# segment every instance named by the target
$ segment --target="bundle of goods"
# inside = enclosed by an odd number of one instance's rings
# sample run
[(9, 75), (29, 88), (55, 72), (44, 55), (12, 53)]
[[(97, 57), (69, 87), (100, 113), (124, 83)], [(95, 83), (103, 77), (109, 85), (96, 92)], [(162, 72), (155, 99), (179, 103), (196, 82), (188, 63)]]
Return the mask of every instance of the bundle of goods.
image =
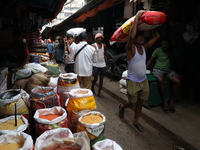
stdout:
[(58, 129), (54, 129), (46, 131), (36, 139), (35, 146), (35, 150), (90, 150), (89, 138), (85, 132), (78, 132), (73, 134), (68, 128), (56, 128)]
[(29, 78), (25, 78), (27, 79), (22, 79), (14, 81), (14, 83), (12, 85), (12, 89), (25, 89), (25, 87), (29, 80)]
[(43, 44), (41, 43), (42, 41), (42, 37), (40, 33), (39, 29), (35, 30), (28, 30), (28, 34), (27, 38), (28, 42), (26, 43), (38, 44), (39, 43)]
[(67, 114), (66, 110), (58, 106), (55, 106), (51, 108), (39, 109), (35, 112), (34, 117), (34, 118), (36, 122), (35, 124), (36, 134), (37, 138), (39, 136), (47, 130), (49, 130), (57, 128), (68, 128), (68, 125)]
[(68, 93), (70, 90), (80, 88), (79, 83), (77, 76), (77, 74), (73, 73), (65, 73), (63, 74), (61, 73), (58, 78), (57, 85), (57, 92), (60, 97), (61, 105), (63, 107), (65, 107), (65, 103), (67, 98), (68, 98)]
[(119, 145), (114, 141), (110, 139), (105, 139), (97, 142), (92, 146), (93, 150), (100, 150), (104, 149), (113, 150), (123, 150), (120, 145)]
[(34, 148), (33, 140), (31, 136), (23, 132), (16, 132), (12, 131), (12, 132), (7, 133), (9, 134), (5, 134), (1, 136), (0, 137), (0, 149), (3, 150), (33, 150)]
[(12, 81), (13, 82), (17, 81), (15, 80), (25, 79), (29, 78), (32, 74), (32, 70), (29, 68), (25, 68), (27, 69), (21, 69), (14, 73), (13, 72)]
[(126, 80), (127, 74), (127, 70), (122, 73), (122, 77), (119, 81), (120, 87), (120, 92), (124, 94), (127, 94), (127, 84)]
[(55, 90), (57, 88), (58, 78), (59, 77), (50, 77), (50, 82), (48, 84), (49, 87), (53, 87)]
[(40, 64), (34, 62), (26, 64), (23, 68), (27, 69), (31, 69), (33, 73), (45, 73), (49, 70), (48, 69)]
[(36, 43), (32, 43), (28, 45), (29, 48), (29, 52), (32, 53), (32, 52), (37, 53), (46, 53), (47, 52), (47, 48), (45, 44), (44, 43), (40, 43), (34, 42)]
[(61, 71), (60, 72), (59, 65), (57, 64), (52, 63), (54, 62), (49, 62), (45, 67), (49, 70), (45, 73), (48, 75), (53, 76), (51, 77), (56, 77), (60, 75)]
[(86, 32), (86, 29), (78, 27), (76, 28), (72, 28), (70, 29), (65, 33), (73, 35), (73, 37), (76, 37), (80, 35), (81, 33)]
[(24, 116), (20, 115), (14, 115), (1, 119), (0, 120), (0, 134), (6, 134), (12, 131), (21, 132), (25, 132), (23, 131), (27, 130), (28, 125), (28, 121)]
[(86, 113), (79, 117), (78, 121), (77, 132), (85, 131), (87, 134), (90, 140), (90, 144), (91, 146), (95, 144), (96, 142), (104, 139), (105, 123), (106, 119), (104, 115), (102, 113), (95, 111), (91, 111), (87, 113)]
[(31, 76), (28, 81), (24, 89), (27, 93), (30, 93), (32, 89), (33, 89), (38, 86), (42, 86), (44, 87), (48, 86), (49, 80), (50, 82), (50, 77), (44, 73), (40, 72), (42, 73), (36, 73)]
[[(28, 55), (32, 56), (37, 55), (39, 60), (39, 62), (37, 59), (37, 63), (39, 63), (43, 65), (44, 64), (49, 61), (49, 54), (47, 53), (41, 53), (37, 52), (39, 53), (33, 52), (32, 52)], [(34, 62), (36, 61), (32, 61), (30, 62)], [(31, 57), (30, 58), (31, 60)]]
[(53, 87), (46, 87), (38, 86), (34, 88), (33, 88), (30, 93), (31, 108), (35, 111), (39, 109), (48, 108), (50, 108), (54, 106), (60, 106), (60, 104), (57, 98), (56, 93), (56, 92)]
[(37, 54), (29, 54), (29, 63), (35, 62), (36, 63), (40, 63), (39, 55)]
[(5, 116), (8, 115), (12, 115), (16, 114), (15, 109), (19, 115), (29, 114), (30, 101), (29, 100), (30, 96), (24, 90), (20, 89), (11, 89), (4, 91), (0, 92), (0, 114)]
[[(162, 25), (166, 20), (166, 14), (164, 12), (156, 11), (147, 11), (142, 14), (143, 15), (139, 18), (138, 23), (138, 29), (142, 31), (147, 30), (151, 30), (157, 27)], [(134, 16), (129, 19), (122, 25), (116, 30), (109, 41), (111, 45), (117, 42), (127, 42), (130, 29), (132, 24), (133, 24), (135, 16)]]

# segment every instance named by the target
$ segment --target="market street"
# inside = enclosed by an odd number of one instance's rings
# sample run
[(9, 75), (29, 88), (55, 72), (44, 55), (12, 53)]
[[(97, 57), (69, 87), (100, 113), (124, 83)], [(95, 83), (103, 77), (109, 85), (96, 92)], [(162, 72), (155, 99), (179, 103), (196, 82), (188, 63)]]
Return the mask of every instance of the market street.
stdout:
[(125, 112), (125, 117), (122, 121), (118, 116), (118, 107), (120, 103), (115, 99), (111, 96), (107, 94), (104, 92), (101, 93), (105, 96), (104, 98), (100, 98), (96, 96), (95, 95), (95, 99), (97, 104), (97, 110), (103, 114), (104, 114), (106, 118), (105, 129), (105, 138), (113, 140), (117, 143), (125, 150), (172, 150), (174, 145), (171, 143), (173, 142), (164, 135), (160, 134), (160, 132), (147, 123), (141, 118), (140, 119), (140, 123), (145, 127), (145, 131), (141, 133), (132, 125), (133, 117), (134, 117), (134, 113), (131, 109), (127, 109)]
[[(106, 119), (105, 126), (105, 138), (113, 140), (121, 146), (125, 150), (188, 150), (198, 150), (199, 144), (198, 140), (199, 122), (198, 112), (200, 112), (199, 105), (188, 106), (184, 101), (176, 104), (176, 113), (169, 114), (167, 115), (163, 113), (160, 106), (156, 106), (148, 109), (143, 107), (141, 116), (139, 122), (145, 127), (145, 131), (141, 133), (132, 125), (134, 114), (134, 109), (126, 109), (125, 116), (123, 120), (118, 117), (118, 108), (120, 103), (124, 103), (127, 99), (126, 95), (119, 92), (120, 86), (119, 82), (111, 79), (105, 76), (102, 94), (105, 98), (101, 98), (95, 95), (94, 95), (96, 102), (97, 106), (96, 110), (100, 112), (105, 115)], [(61, 73), (65, 73), (64, 69), (64, 65), (59, 66)], [(98, 81), (95, 87), (95, 91), (97, 91)]]

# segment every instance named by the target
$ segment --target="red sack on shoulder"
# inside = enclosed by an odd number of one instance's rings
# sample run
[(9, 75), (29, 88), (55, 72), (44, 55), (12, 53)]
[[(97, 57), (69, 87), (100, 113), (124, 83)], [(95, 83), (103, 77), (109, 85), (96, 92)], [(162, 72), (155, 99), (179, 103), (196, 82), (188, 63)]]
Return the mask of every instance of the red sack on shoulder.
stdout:
[[(139, 18), (138, 23), (138, 29), (141, 30), (151, 30), (163, 24), (166, 20), (166, 14), (164, 12), (156, 11), (147, 11), (142, 14), (143, 15)], [(128, 37), (131, 26), (133, 24), (135, 16), (134, 16), (129, 19), (122, 25), (116, 30), (109, 41), (111, 45), (117, 42), (127, 42)]]

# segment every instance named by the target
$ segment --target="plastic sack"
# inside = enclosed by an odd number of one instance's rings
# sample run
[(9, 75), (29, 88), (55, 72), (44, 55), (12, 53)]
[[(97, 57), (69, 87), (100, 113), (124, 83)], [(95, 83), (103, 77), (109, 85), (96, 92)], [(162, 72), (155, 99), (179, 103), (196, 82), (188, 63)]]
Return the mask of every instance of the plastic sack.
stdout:
[(80, 116), (93, 110), (82, 110), (80, 111), (68, 111), (68, 128), (73, 132), (71, 133), (75, 133), (77, 130), (78, 120)]
[(30, 107), (30, 103), (29, 98), (30, 98), (29, 94), (27, 94), (24, 90), (20, 89), (11, 89), (4, 91), (0, 92), (0, 114), (7, 115), (11, 115), (15, 114), (15, 105), (16, 103), (17, 114), (28, 114), (29, 112), (28, 106), (29, 107)]
[[(25, 117), (21, 115), (17, 115), (17, 117), (16, 115), (17, 119), (22, 119), (22, 120), (24, 124), (19, 126), (14, 130), (0, 130), (0, 134), (6, 134), (12, 131), (21, 132), (26, 130), (28, 126), (28, 121)], [(13, 124), (14, 124), (15, 116), (13, 115), (2, 119), (0, 119), (0, 125), (1, 127), (2, 123), (4, 123), (8, 121), (9, 120), (13, 120)]]
[(122, 87), (126, 87), (127, 85), (127, 84), (126, 80), (122, 78), (122, 79), (119, 80), (119, 82)]
[(59, 76), (57, 86), (57, 93), (69, 92), (70, 90), (80, 88), (79, 82), (77, 76), (77, 74), (73, 73), (61, 73)]
[(69, 93), (69, 98), (66, 102), (65, 107), (66, 105), (66, 109), (67, 111), (80, 110), (87, 110), (96, 109), (97, 106), (96, 105), (95, 99), (91, 90), (87, 89), (82, 89), (78, 88), (80, 89), (72, 89)]
[[(141, 30), (151, 30), (163, 24), (166, 20), (166, 16), (164, 12), (156, 11), (147, 11), (142, 14), (143, 15), (139, 18), (138, 23), (138, 29)], [(130, 29), (132, 24), (133, 24), (135, 16), (134, 16), (129, 19), (116, 30), (109, 41), (111, 45), (115, 43), (116, 42), (127, 42)]]
[[(35, 125), (36, 131), (36, 135), (39, 136), (47, 130), (49, 130), (57, 128), (68, 128), (68, 125), (67, 114), (66, 110), (61, 107), (55, 106), (56, 107), (42, 109), (38, 109), (35, 113), (33, 117), (34, 118), (36, 122)], [(50, 114), (55, 115), (60, 115), (60, 116), (52, 120), (48, 120), (46, 119), (40, 118), (40, 115), (52, 115)]]
[(31, 69), (34, 74), (36, 73), (40, 73), (40, 72), (44, 73), (49, 70), (40, 64), (33, 62), (34, 63), (29, 63), (24, 66), (25, 69)]
[(48, 86), (55, 88), (57, 87), (58, 77), (50, 77), (50, 83), (49, 81)]
[(48, 75), (55, 76), (56, 77), (57, 75), (58, 77), (61, 72), (59, 68), (58, 64), (53, 64), (52, 63), (48, 64), (47, 66), (45, 66), (48, 70), (46, 74)]
[(30, 77), (32, 74), (32, 70), (30, 69), (21, 69), (19, 70), (13, 74), (12, 81), (18, 80)]
[(69, 29), (66, 33), (68, 34), (72, 34), (74, 38), (75, 37), (78, 36), (82, 33), (87, 31), (86, 30), (85, 28), (76, 27), (78, 28), (73, 28)]
[[(85, 113), (81, 116), (79, 117), (78, 121), (77, 132), (84, 131), (86, 132), (90, 140), (90, 144), (91, 146), (98, 141), (102, 140), (104, 139), (105, 125), (106, 120), (105, 116), (101, 113), (97, 111), (90, 111), (92, 112)], [(102, 119), (102, 121), (98, 123), (89, 124), (89, 123), (82, 122), (82, 118), (86, 116), (90, 116), (88, 115), (96, 115), (101, 117)], [(86, 120), (90, 121), (89, 119)]]
[(54, 129), (46, 131), (36, 139), (35, 146), (35, 150), (53, 150), (53, 148), (78, 148), (81, 150), (90, 150), (89, 139), (86, 133), (84, 132), (78, 132), (74, 134), (69, 130), (71, 129), (65, 128), (56, 128), (58, 129)]
[(104, 149), (113, 150), (123, 150), (120, 145), (119, 145), (114, 141), (110, 139), (104, 139), (104, 140), (96, 142), (93, 146), (92, 145), (93, 150), (100, 150)]
[(8, 148), (8, 146), (6, 149), (6, 144), (15, 143), (23, 143), (22, 147), (16, 150), (33, 150), (34, 148), (33, 140), (31, 136), (23, 132), (16, 132), (12, 131), (12, 132), (7, 133), (9, 134), (5, 134), (1, 136), (0, 137), (0, 149), (5, 150), (9, 149)]
[(33, 88), (30, 93), (31, 98), (30, 99), (32, 108), (35, 110), (40, 109), (47, 108), (51, 108), (51, 107), (60, 105), (57, 98), (56, 93), (56, 92), (53, 87), (46, 87), (38, 86), (34, 88)]

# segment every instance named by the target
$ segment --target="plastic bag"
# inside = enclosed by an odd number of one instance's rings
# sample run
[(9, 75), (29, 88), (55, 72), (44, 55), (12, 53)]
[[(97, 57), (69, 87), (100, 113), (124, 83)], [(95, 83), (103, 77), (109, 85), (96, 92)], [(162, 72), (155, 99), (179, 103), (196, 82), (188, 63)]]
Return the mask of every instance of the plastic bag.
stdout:
[[(17, 115), (17, 119), (23, 119), (21, 120), (25, 123), (24, 124), (19, 126), (14, 130), (0, 130), (0, 134), (6, 134), (12, 131), (14, 131), (21, 132), (26, 130), (28, 126), (28, 124), (29, 124), (27, 119), (23, 116), (21, 115)], [(13, 115), (2, 119), (0, 119), (0, 127), (1, 125), (1, 124), (8, 121), (9, 120), (13, 120), (14, 123), (15, 117), (14, 115)]]
[(56, 77), (57, 75), (58, 77), (61, 72), (59, 68), (58, 64), (49, 63), (47, 66), (45, 66), (48, 70), (46, 74), (48, 75), (55, 76)]
[(0, 92), (0, 114), (7, 115), (11, 115), (15, 114), (15, 102), (16, 104), (17, 113), (19, 114), (28, 114), (29, 112), (28, 106), (29, 107), (30, 107), (30, 103), (29, 98), (30, 98), (29, 94), (27, 94), (24, 90), (20, 89), (11, 89), (4, 91)]
[(60, 104), (57, 98), (56, 93), (56, 92), (53, 87), (46, 87), (38, 86), (34, 88), (33, 88), (30, 93), (31, 98), (30, 99), (32, 107), (35, 110), (45, 108), (50, 108), (55, 106), (59, 106)]
[(66, 105), (66, 109), (67, 111), (80, 110), (85, 110), (96, 109), (97, 106), (96, 105), (95, 99), (94, 99), (92, 91), (88, 89), (72, 89), (69, 93), (69, 98), (66, 102), (65, 107)]
[(81, 150), (90, 150), (89, 139), (86, 133), (84, 132), (78, 132), (74, 134), (69, 130), (71, 129), (65, 128), (56, 128), (58, 129), (54, 129), (46, 131), (36, 139), (35, 148), (35, 150), (51, 150), (54, 148), (62, 147), (65, 148), (72, 148), (79, 147), (80, 149)]
[(40, 64), (36, 63), (32, 62), (34, 63), (29, 63), (24, 66), (25, 69), (31, 69), (33, 73), (40, 73), (40, 72), (44, 73), (49, 70)]
[[(138, 23), (138, 29), (141, 30), (151, 30), (163, 24), (166, 20), (166, 16), (164, 12), (154, 11), (147, 11), (142, 14), (143, 15), (139, 18)], [(115, 43), (116, 42), (127, 42), (130, 29), (132, 24), (133, 24), (135, 16), (134, 16), (129, 19), (116, 30), (109, 41), (111, 45)]]
[(17, 132), (11, 131), (13, 132), (10, 132), (7, 134), (0, 136), (0, 149), (8, 149), (6, 148), (2, 148), (1, 146), (11, 143), (23, 143), (23, 146), (20, 148), (16, 150), (33, 150), (34, 148), (33, 140), (31, 136), (23, 132)]
[(104, 149), (113, 150), (123, 150), (120, 145), (119, 145), (114, 141), (110, 139), (104, 139), (104, 140), (96, 142), (93, 146), (92, 145), (93, 150), (100, 150)]
[(79, 27), (75, 28), (72, 28), (70, 29), (65, 33), (70, 34), (71, 34), (75, 37), (80, 35), (81, 33), (86, 32), (86, 29), (84, 28)]
[(69, 92), (70, 90), (80, 88), (79, 82), (77, 78), (77, 74), (73, 73), (66, 73), (62, 74), (62, 72), (59, 76), (57, 86), (57, 93)]

